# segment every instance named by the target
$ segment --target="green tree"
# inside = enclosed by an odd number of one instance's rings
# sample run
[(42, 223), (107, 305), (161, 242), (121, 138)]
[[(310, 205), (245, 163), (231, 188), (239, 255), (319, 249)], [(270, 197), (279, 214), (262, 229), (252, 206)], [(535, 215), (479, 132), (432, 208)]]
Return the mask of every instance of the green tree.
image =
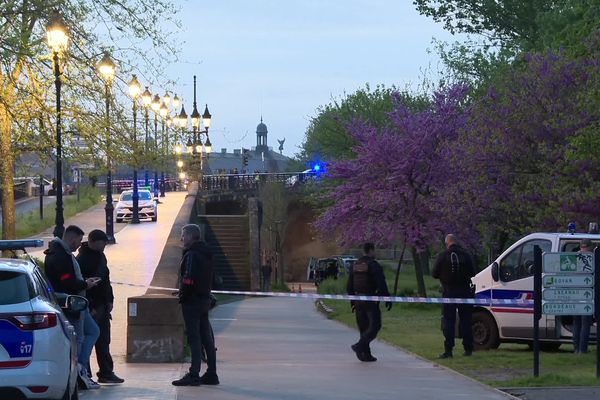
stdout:
[[(149, 79), (160, 71), (161, 60), (172, 58), (173, 51), (163, 28), (168, 24), (174, 24), (175, 9), (168, 0), (126, 0), (118, 2), (111, 0), (5, 0), (0, 5), (0, 157), (0, 179), (2, 191), (2, 239), (14, 238), (16, 230), (13, 181), (14, 164), (19, 150), (38, 151), (48, 155), (55, 146), (54, 98), (52, 60), (45, 42), (45, 29), (48, 18), (56, 8), (69, 26), (70, 48), (61, 58), (63, 86), (63, 120), (66, 126), (64, 140), (65, 145), (72, 139), (71, 133), (76, 131), (88, 144), (91, 153), (105, 159), (108, 153), (104, 109), (104, 90), (95, 68), (103, 47), (111, 45), (113, 57), (117, 60), (122, 76), (127, 76), (131, 70), (138, 67), (135, 62), (149, 66), (144, 71)], [(115, 100), (121, 93), (121, 81), (117, 78), (113, 88), (111, 130), (113, 158), (122, 153), (120, 149), (127, 148), (124, 135), (117, 135), (124, 124), (119, 104)]]

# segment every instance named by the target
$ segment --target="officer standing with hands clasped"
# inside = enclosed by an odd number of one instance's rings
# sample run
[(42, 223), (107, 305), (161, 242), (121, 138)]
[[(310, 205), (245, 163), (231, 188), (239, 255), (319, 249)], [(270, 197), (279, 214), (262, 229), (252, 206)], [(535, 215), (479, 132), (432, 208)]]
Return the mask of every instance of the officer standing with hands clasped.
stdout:
[[(351, 295), (384, 296), (390, 296), (382, 267), (374, 258), (375, 248), (373, 243), (365, 243), (363, 247), (363, 256), (355, 262), (349, 273), (347, 288), (347, 293)], [(351, 304), (352, 309), (355, 314), (357, 323), (360, 333), (360, 337), (359, 341), (351, 346), (357, 357), (360, 361), (367, 362), (373, 362), (378, 360), (371, 353), (370, 344), (376, 337), (381, 327), (381, 312), (379, 306), (379, 302), (373, 301), (363, 301), (353, 300)], [(392, 302), (385, 302), (386, 307), (389, 311), (392, 306)]]
[[(471, 277), (475, 276), (475, 270), (473, 260), (470, 254), (458, 244), (457, 238), (452, 234), (448, 234), (445, 238), (446, 250), (438, 255), (432, 273), (432, 277), (440, 280), (443, 290), (443, 298), (473, 298)], [(472, 317), (472, 305), (462, 304), (443, 304), (443, 316), (444, 352), (438, 356), (443, 359), (453, 357), (453, 349), (455, 342), (456, 311), (458, 310), (461, 330), (463, 337), (464, 356), (471, 356), (473, 349), (473, 339), (471, 323)]]

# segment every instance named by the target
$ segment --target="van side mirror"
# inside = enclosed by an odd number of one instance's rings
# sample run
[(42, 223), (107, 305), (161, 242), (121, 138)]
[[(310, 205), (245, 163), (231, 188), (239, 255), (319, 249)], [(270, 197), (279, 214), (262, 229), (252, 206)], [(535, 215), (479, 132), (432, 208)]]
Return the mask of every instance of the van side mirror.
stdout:
[(499, 278), (499, 266), (497, 262), (495, 262), (492, 264), (491, 271), (492, 279), (496, 282), (498, 282)]

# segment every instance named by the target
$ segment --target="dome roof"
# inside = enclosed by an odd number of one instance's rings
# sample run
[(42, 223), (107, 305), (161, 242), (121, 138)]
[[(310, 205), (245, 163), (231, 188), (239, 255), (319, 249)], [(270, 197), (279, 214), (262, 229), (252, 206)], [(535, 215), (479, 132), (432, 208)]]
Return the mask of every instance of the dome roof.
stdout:
[(261, 116), (261, 121), (257, 126), (256, 133), (259, 134), (263, 134), (263, 135), (268, 133), (268, 131), (267, 126), (262, 122), (262, 118)]

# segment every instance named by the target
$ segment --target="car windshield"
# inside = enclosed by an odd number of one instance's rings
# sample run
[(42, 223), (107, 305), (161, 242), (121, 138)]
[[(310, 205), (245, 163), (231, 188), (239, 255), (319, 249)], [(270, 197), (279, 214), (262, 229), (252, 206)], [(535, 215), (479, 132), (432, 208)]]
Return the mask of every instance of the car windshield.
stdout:
[(0, 271), (0, 305), (15, 304), (24, 302), (29, 300), (33, 297), (32, 292), (27, 275), (23, 273), (15, 271)]
[[(151, 196), (150, 192), (144, 191), (140, 191), (139, 193), (138, 191), (139, 199), (140, 200), (151, 200)], [(126, 192), (128, 193), (123, 193), (121, 196), (121, 201), (132, 201), (132, 193), (130, 192)]]

